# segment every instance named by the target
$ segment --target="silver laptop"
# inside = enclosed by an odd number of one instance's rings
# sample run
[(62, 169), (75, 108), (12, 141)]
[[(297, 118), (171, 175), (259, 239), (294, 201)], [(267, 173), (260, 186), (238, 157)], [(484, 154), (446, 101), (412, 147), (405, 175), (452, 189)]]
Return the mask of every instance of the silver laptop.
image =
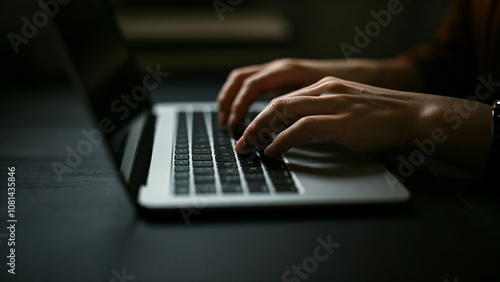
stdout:
[[(152, 210), (168, 210), (195, 207), (211, 208), (280, 207), (375, 203), (395, 203), (407, 201), (409, 192), (384, 166), (371, 156), (327, 142), (310, 143), (293, 149), (280, 158), (270, 159), (257, 152), (243, 156), (237, 155), (233, 149), (239, 133), (230, 131), (220, 125), (215, 118), (217, 110), (215, 103), (152, 103), (150, 91), (158, 83), (168, 83), (167, 75), (160, 65), (148, 67), (143, 71), (138, 68), (133, 55), (121, 36), (116, 24), (111, 6), (107, 1), (91, 0), (74, 0), (62, 7), (55, 18), (56, 36), (74, 81), (87, 97), (96, 120), (94, 134), (103, 136), (131, 198), (141, 208)], [(264, 105), (255, 103), (248, 119), (253, 118)], [(185, 95), (182, 93), (169, 93), (165, 95)]]

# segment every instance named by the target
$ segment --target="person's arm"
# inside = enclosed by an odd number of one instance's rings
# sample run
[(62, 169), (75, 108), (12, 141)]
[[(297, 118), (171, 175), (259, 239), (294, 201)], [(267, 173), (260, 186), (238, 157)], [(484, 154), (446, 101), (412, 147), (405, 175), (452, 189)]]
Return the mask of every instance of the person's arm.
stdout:
[[(332, 77), (327, 77), (312, 85), (275, 99), (252, 121), (234, 148), (238, 154), (247, 154), (256, 149), (263, 150), (267, 156), (274, 157), (282, 154), (291, 148), (315, 140), (329, 140), (373, 154), (401, 155), (419, 159), (418, 153), (435, 158), (464, 169), (481, 173), (486, 167), (492, 144), (491, 128), (492, 120), (491, 115), (492, 107), (486, 104), (450, 97), (411, 92), (405, 92), (380, 88)], [(273, 134), (277, 134), (275, 138), (262, 140)]]
[(358, 82), (384, 88), (397, 90), (421, 92), (424, 86), (422, 79), (414, 64), (413, 64), (405, 58), (399, 58), (381, 59), (353, 59), (348, 61), (342, 60), (336, 60), (324, 61), (330, 68), (330, 73), (327, 75), (335, 76), (342, 79)]
[(295, 59), (280, 59), (261, 65), (256, 65), (233, 70), (219, 93), (218, 99), (220, 122), (233, 128), (242, 122), (251, 104), (260, 96), (268, 92), (286, 88), (300, 88), (316, 82), (325, 76), (334, 76), (339, 78), (387, 88), (409, 91), (421, 91), (422, 83), (418, 73), (410, 63), (404, 59), (395, 58), (382, 60), (354, 59), (349, 61), (343, 60), (317, 60)]
[(398, 55), (398, 59), (405, 61), (417, 72), (421, 82), (422, 92), (449, 96), (463, 98), (473, 93), (477, 83), (478, 71), (478, 60), (475, 48), (478, 48), (474, 44), (479, 38), (473, 36), (473, 30), (474, 26), (470, 17), (470, 12), (472, 1), (464, 0), (454, 0), (450, 2), (450, 6), (443, 17), (442, 22), (437, 31), (434, 40), (425, 44), (421, 44), (403, 53)]
[(439, 94), (444, 94), (449, 96), (460, 97), (460, 93), (467, 94), (474, 89), (477, 75), (471, 43), (472, 41), (466, 15), (468, 2), (464, 0), (455, 0), (446, 14), (434, 41), (414, 48), (401, 54), (395, 58), (382, 60), (359, 59), (345, 60), (319, 60), (283, 59), (260, 65), (256, 65), (233, 70), (218, 95), (219, 115), (220, 122), (233, 128), (243, 121), (250, 105), (260, 96), (267, 92), (290, 87), (300, 88), (311, 84), (326, 76), (334, 76), (339, 78), (391, 89)]

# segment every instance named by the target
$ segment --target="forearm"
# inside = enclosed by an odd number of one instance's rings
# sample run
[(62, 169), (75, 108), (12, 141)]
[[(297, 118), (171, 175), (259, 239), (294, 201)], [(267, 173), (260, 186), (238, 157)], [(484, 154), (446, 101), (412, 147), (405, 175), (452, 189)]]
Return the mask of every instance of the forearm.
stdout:
[[(430, 95), (430, 100), (425, 99), (426, 103), (421, 105), (422, 111), (419, 121), (415, 125), (418, 129), (415, 136), (415, 140), (409, 140), (409, 154), (414, 150), (423, 150), (416, 144), (425, 140), (430, 140), (434, 149), (427, 155), (464, 169), (473, 171), (480, 172), (486, 167), (492, 144), (491, 127), (491, 106), (480, 103), (454, 98)], [(417, 71), (409, 62), (402, 59), (370, 60), (360, 59), (355, 59), (348, 62), (341, 60), (331, 60), (326, 62), (329, 66), (333, 76), (374, 86), (411, 92), (417, 96), (424, 95), (416, 92), (423, 92), (423, 82)], [(434, 130), (442, 130), (445, 139), (442, 143), (432, 139)]]

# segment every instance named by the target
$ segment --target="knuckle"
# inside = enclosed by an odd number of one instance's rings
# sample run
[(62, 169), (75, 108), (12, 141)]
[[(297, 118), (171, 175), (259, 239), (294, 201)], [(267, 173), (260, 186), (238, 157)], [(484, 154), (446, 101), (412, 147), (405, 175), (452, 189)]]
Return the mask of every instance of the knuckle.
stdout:
[(311, 131), (317, 123), (317, 121), (316, 117), (312, 116), (306, 116), (299, 120), (298, 124), (297, 125), (299, 129), (300, 130), (307, 131)]
[(245, 134), (244, 134), (247, 138), (249, 135), (253, 135), (255, 131), (255, 121), (252, 121), (247, 127), (245, 130)]
[(276, 144), (278, 144), (278, 145), (282, 142), (284, 141), (282, 140), (287, 140), (288, 136), (288, 135), (287, 131), (282, 131), (278, 133), (275, 139)]
[(289, 104), (289, 98), (287, 97), (278, 97), (280, 98), (276, 98), (271, 101), (270, 106), (271, 110), (279, 110), (285, 107)]
[(326, 76), (319, 80), (320, 83), (326, 83), (330, 81), (335, 80), (336, 78), (332, 76)]
[(220, 105), (225, 105), (227, 100), (228, 99), (224, 96), (226, 95), (219, 95), (217, 98), (217, 103)]
[(247, 91), (250, 90), (257, 88), (257, 87), (259, 83), (259, 79), (250, 77), (251, 78), (247, 78), (243, 83), (243, 88), (247, 90)]
[(299, 65), (297, 60), (292, 58), (280, 58), (282, 59), (275, 60), (272, 64), (281, 68), (293, 68), (298, 66)]
[(332, 77), (327, 77), (329, 78), (322, 82), (322, 87), (331, 91), (342, 91), (344, 88), (345, 90), (345, 85), (343, 81), (339, 80), (338, 78)]
[(231, 106), (231, 111), (237, 113), (241, 112), (243, 108), (244, 105), (243, 104), (241, 101), (235, 101)]
[(230, 72), (229, 77), (229, 78), (234, 80), (235, 79), (240, 79), (243, 75), (243, 70), (241, 69), (234, 69)]

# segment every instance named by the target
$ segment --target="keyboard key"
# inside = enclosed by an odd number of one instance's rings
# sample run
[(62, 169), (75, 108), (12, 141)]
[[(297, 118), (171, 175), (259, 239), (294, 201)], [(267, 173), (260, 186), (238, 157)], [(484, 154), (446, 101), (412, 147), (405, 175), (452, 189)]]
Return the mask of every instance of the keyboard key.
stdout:
[(174, 163), (175, 166), (188, 166), (189, 164), (189, 160), (175, 160)]
[(189, 185), (186, 183), (177, 183), (176, 181), (175, 185), (175, 189), (174, 190), (175, 194), (180, 195), (185, 195), (189, 194)]
[(247, 159), (254, 160), (252, 159), (257, 159), (259, 158), (255, 152), (251, 152), (253, 153), (241, 154), (239, 154), (237, 155), (239, 160)]
[(187, 179), (182, 179), (182, 178), (180, 179), (175, 179), (175, 185), (184, 185), (189, 186), (189, 179), (185, 178)]
[(268, 193), (269, 191), (268, 186), (265, 184), (256, 184), (248, 183), (248, 188), (251, 193)]
[(215, 180), (215, 177), (212, 175), (195, 175), (195, 183), (211, 183), (213, 184)]
[(179, 155), (175, 155), (175, 160), (189, 160), (189, 155), (185, 154), (177, 154)]
[(298, 191), (294, 184), (281, 183), (277, 183), (277, 184), (273, 182), (274, 187), (277, 192), (292, 192), (297, 193)]
[(188, 144), (186, 143), (177, 143), (176, 145), (176, 149), (186, 149), (188, 148)]
[(265, 178), (263, 174), (259, 173), (247, 173), (246, 175), (245, 173), (245, 178), (247, 181), (248, 182), (264, 182), (265, 184)]
[(261, 167), (261, 165), (258, 159), (254, 160), (246, 159), (239, 161), (240, 165), (240, 166), (245, 167)]
[(193, 150), (196, 149), (210, 149), (210, 145), (208, 144), (202, 143), (204, 144), (193, 144), (192, 146)]
[(175, 186), (175, 194), (180, 195), (185, 195), (189, 194), (189, 187), (183, 186)]
[(193, 161), (210, 161), (212, 160), (212, 156), (210, 155), (193, 155), (192, 158)]
[(216, 155), (215, 160), (216, 158), (216, 162), (236, 162), (236, 160), (234, 156), (226, 156)]
[(214, 142), (215, 146), (226, 147), (227, 147), (231, 146), (231, 142), (229, 138), (229, 136), (225, 136), (221, 137), (214, 137)]
[(224, 185), (223, 183), (222, 188), (223, 193), (242, 193), (243, 191), (241, 186), (239, 185)]
[(250, 173), (261, 173), (263, 172), (261, 167), (260, 166), (258, 167), (248, 166), (250, 167), (242, 167), (242, 169), (245, 174)]
[(285, 178), (289, 178), (291, 177), (290, 173), (286, 170), (270, 170), (272, 171), (267, 171), (268, 175), (272, 178), (270, 179)]
[(189, 166), (177, 166), (174, 168), (175, 172), (185, 172), (189, 171)]
[(211, 150), (209, 149), (193, 149), (192, 152), (193, 155), (206, 155), (211, 154)]
[(212, 194), (216, 192), (216, 190), (215, 185), (196, 185), (195, 187), (196, 193), (201, 194)]
[(195, 167), (194, 169), (193, 167), (193, 172), (195, 175), (206, 174), (213, 175), (214, 173), (214, 169), (210, 167)]
[(175, 152), (175, 154), (189, 154), (189, 150), (187, 149), (176, 149)]
[(214, 148), (215, 152), (233, 152), (233, 150), (232, 146), (215, 146)]
[(174, 175), (174, 176), (176, 180), (185, 179), (185, 180), (189, 179), (189, 173), (187, 172), (176, 172)]
[(291, 178), (275, 177), (273, 178), (271, 178), (273, 184), (276, 185), (280, 184), (285, 185), (293, 185), (293, 180)]
[(193, 144), (209, 144), (210, 142), (210, 141), (207, 134), (203, 134), (199, 136), (196, 137), (199, 137), (193, 140)]
[(213, 163), (210, 161), (193, 161), (193, 167), (213, 167)]
[(217, 165), (218, 168), (237, 168), (237, 164), (236, 163), (226, 162), (218, 162)]
[(220, 180), (221, 184), (240, 184), (240, 177), (238, 176), (224, 175), (226, 176), (220, 176)]
[(216, 151), (216, 156), (234, 156), (234, 155), (233, 151), (224, 152), (218, 151), (217, 153)]
[(279, 159), (262, 158), (262, 163), (263, 163), (266, 170), (286, 170), (286, 166), (284, 161), (281, 158)]
[(230, 176), (239, 175), (239, 172), (237, 168), (218, 168), (218, 173), (220, 176), (224, 176), (226, 175)]

